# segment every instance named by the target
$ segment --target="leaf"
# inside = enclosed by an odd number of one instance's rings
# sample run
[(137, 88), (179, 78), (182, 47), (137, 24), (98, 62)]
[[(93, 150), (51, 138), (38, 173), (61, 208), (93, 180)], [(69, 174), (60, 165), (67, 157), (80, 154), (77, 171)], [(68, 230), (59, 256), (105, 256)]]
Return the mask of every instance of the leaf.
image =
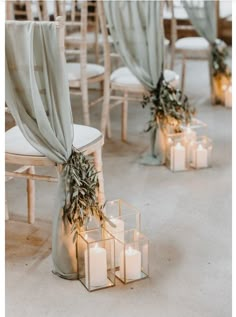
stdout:
[(67, 218), (72, 225), (71, 229), (72, 231), (77, 230), (77, 226), (83, 226), (87, 222), (91, 214), (96, 214), (99, 220), (103, 218), (103, 209), (99, 207), (97, 199), (98, 179), (97, 174), (98, 174), (90, 158), (85, 157), (83, 153), (79, 152), (73, 148), (71, 155), (67, 163), (63, 167), (62, 178), (64, 182), (65, 186), (65, 193), (66, 201), (65, 205), (63, 209), (63, 219)]
[[(159, 80), (157, 87), (150, 92), (150, 98), (149, 98), (152, 103), (150, 107), (151, 120), (147, 123), (147, 127), (143, 130), (146, 132), (150, 132), (155, 125), (158, 118), (162, 125), (171, 124), (172, 120), (177, 125), (176, 130), (182, 121), (183, 124), (190, 117), (196, 112), (194, 108), (190, 107), (187, 96), (183, 95), (181, 90), (173, 88), (164, 80), (161, 81)], [(147, 101), (143, 96), (143, 104)]]

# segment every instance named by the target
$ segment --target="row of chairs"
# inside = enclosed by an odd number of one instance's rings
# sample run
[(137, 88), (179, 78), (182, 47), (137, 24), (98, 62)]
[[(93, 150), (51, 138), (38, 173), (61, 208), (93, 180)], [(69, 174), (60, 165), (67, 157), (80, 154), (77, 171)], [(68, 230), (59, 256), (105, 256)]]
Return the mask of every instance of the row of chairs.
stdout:
[[(111, 61), (111, 56), (117, 57), (112, 42), (104, 15), (98, 16), (97, 1), (87, 1), (79, 2), (72, 0), (69, 8), (66, 1), (54, 1), (55, 14), (59, 12), (61, 16), (65, 19), (65, 24), (66, 30), (65, 39), (66, 53), (68, 61), (67, 65), (70, 90), (72, 95), (82, 95), (82, 103), (84, 124), (90, 125), (90, 108), (102, 101), (103, 103), (101, 118), (101, 130), (103, 134), (107, 133), (110, 138), (111, 134), (111, 125), (109, 121), (109, 111), (115, 106), (122, 105), (121, 136), (123, 141), (127, 141), (127, 126), (128, 100), (141, 100), (143, 93), (146, 92), (144, 88), (141, 84), (125, 66), (111, 71), (114, 65)], [(169, 69), (165, 71), (165, 79), (175, 85), (178, 81), (178, 75), (173, 71)], [(98, 98), (92, 100), (89, 97), (89, 88), (95, 85), (99, 85), (98, 87), (103, 90)], [(92, 63), (88, 61), (88, 56), (89, 44), (91, 44), (92, 34), (96, 44), (93, 48), (96, 63)], [(28, 13), (32, 7), (38, 1), (26, 1), (27, 9)], [(28, 15), (32, 18), (36, 16), (46, 17), (43, 9), (41, 14), (31, 13)], [(102, 58), (97, 57), (100, 50), (102, 53)], [(103, 64), (97, 62), (97, 60), (103, 61)], [(41, 9), (46, 7), (45, 2)], [(40, 3), (36, 8), (40, 9)], [(92, 4), (93, 10), (89, 9)], [(92, 12), (93, 16), (88, 15)], [(78, 2), (80, 5), (78, 9)], [(90, 22), (94, 23), (92, 26)]]
[[(85, 154), (94, 154), (96, 168), (100, 171), (99, 175), (100, 179), (101, 200), (104, 200), (104, 188), (102, 172), (102, 167), (101, 150), (103, 143), (103, 138), (106, 134), (110, 137), (111, 133), (110, 110), (115, 106), (122, 104), (121, 135), (123, 141), (127, 141), (128, 104), (129, 100), (141, 100), (142, 95), (147, 92), (140, 82), (134, 76), (127, 67), (120, 67), (112, 71), (114, 64), (111, 64), (111, 56), (117, 57), (109, 32), (103, 9), (101, 2), (87, 1), (78, 2), (71, 0), (68, 7), (67, 1), (54, 1), (55, 14), (45, 14), (45, 2), (35, 1), (15, 1), (7, 1), (7, 19), (13, 19), (24, 16), (19, 11), (19, 5), (25, 8), (30, 20), (36, 19), (45, 19), (49, 20), (56, 17), (58, 11), (64, 19), (64, 27), (61, 33), (61, 46), (65, 48), (65, 52), (68, 61), (67, 66), (69, 85), (71, 94), (82, 95), (83, 118), (85, 126), (74, 125), (75, 138), (74, 147), (85, 150)], [(34, 166), (56, 165), (50, 161), (32, 148), (30, 144), (25, 140), (18, 127), (15, 127), (6, 132), (6, 163), (20, 164), (26, 166), (15, 172), (7, 172), (8, 180), (15, 176), (28, 178), (28, 220), (30, 223), (34, 222), (34, 180), (40, 179), (44, 180), (55, 181), (55, 179), (48, 178), (44, 178), (34, 173)], [(102, 102), (101, 127), (101, 132), (93, 128), (89, 128), (90, 122), (90, 108), (99, 102)], [(89, 101), (89, 85), (98, 85), (104, 90), (96, 100)], [(165, 69), (165, 79), (175, 86), (178, 84), (179, 77), (173, 70)], [(92, 50), (95, 54), (94, 60), (99, 62), (103, 60), (103, 66), (99, 63), (88, 63), (88, 51), (90, 47), (88, 44), (91, 44)], [(94, 35), (93, 39), (97, 42), (98, 48), (92, 45), (92, 31)], [(33, 4), (38, 11), (32, 10)], [(88, 9), (91, 4), (94, 9)], [(102, 55), (102, 60), (100, 57), (100, 51)], [(20, 145), (16, 149), (16, 144)], [(88, 15), (93, 12), (92, 16)], [(181, 53), (185, 54), (182, 49)]]

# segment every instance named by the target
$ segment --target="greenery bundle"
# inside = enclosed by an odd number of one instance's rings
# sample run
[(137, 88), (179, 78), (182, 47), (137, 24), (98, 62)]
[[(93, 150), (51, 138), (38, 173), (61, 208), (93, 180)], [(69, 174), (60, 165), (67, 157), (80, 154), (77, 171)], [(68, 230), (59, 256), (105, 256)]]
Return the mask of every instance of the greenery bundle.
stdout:
[(218, 39), (212, 44), (211, 56), (212, 54), (212, 65), (213, 75), (214, 77), (218, 75), (224, 75), (227, 77), (231, 77), (231, 72), (228, 65), (226, 64), (225, 60), (228, 55), (228, 51), (227, 46), (222, 40)]
[(183, 123), (187, 124), (191, 122), (192, 115), (196, 114), (195, 113), (195, 108), (190, 105), (187, 96), (182, 93), (182, 91), (173, 87), (164, 80), (163, 73), (160, 78), (156, 88), (150, 91), (149, 95), (146, 95), (143, 97), (142, 106), (144, 108), (148, 105), (150, 105), (151, 114), (151, 118), (148, 122), (148, 126), (145, 131), (147, 132), (151, 130), (160, 127), (157, 125), (161, 125), (160, 128), (167, 127), (167, 126), (172, 127), (175, 133), (180, 132), (180, 124)]
[(63, 210), (64, 220), (66, 217), (72, 226), (71, 230), (75, 232), (74, 239), (75, 239), (80, 229), (88, 224), (90, 217), (95, 216), (102, 223), (106, 217), (104, 216), (103, 211), (103, 206), (99, 206), (97, 198), (97, 193), (99, 184), (98, 181), (98, 174), (92, 162), (82, 153), (77, 151), (73, 147), (72, 153), (69, 159), (65, 165), (64, 163), (62, 175), (64, 183), (65, 197), (65, 204)]

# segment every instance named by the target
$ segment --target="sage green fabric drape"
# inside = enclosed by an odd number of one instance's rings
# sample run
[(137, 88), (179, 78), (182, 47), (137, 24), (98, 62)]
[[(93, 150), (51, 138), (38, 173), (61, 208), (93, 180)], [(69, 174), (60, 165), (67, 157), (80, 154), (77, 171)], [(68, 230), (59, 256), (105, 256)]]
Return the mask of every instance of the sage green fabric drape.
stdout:
[(216, 4), (215, 1), (191, 0), (182, 0), (182, 2), (191, 22), (195, 29), (201, 37), (204, 37), (211, 45), (216, 40), (217, 34), (217, 25), (216, 8), (215, 9)]
[[(26, 139), (40, 152), (54, 162), (62, 164), (66, 162), (71, 155), (73, 136), (73, 129), (68, 82), (65, 70), (65, 66), (60, 53), (58, 35), (58, 30), (55, 22), (32, 22), (26, 21), (22, 22), (8, 21), (6, 24), (5, 37), (6, 61), (5, 65), (6, 79), (6, 102), (16, 122)], [(52, 256), (56, 273), (67, 278), (76, 278), (75, 251), (75, 245), (72, 245), (72, 235), (70, 234), (69, 225), (63, 222), (62, 215), (62, 208), (65, 200), (64, 185), (64, 176), (62, 172), (59, 184), (59, 189), (56, 201), (57, 209), (53, 216)]]
[(104, 8), (109, 27), (117, 52), (119, 53), (125, 64), (130, 70), (148, 90), (155, 89), (163, 69), (164, 60), (164, 40), (163, 27), (161, 15), (161, 1), (104, 1)]
[[(164, 34), (161, 10), (161, 1), (114, 1), (104, 1), (105, 14), (109, 25), (109, 29), (116, 49), (120, 55), (124, 63), (130, 70), (133, 74), (144, 86), (149, 91), (156, 89), (157, 85), (163, 71), (164, 59)], [(149, 165), (160, 165), (164, 163), (164, 158), (163, 151), (160, 144), (156, 145), (156, 135), (158, 127), (157, 125), (150, 131), (151, 155), (145, 155), (140, 162)]]

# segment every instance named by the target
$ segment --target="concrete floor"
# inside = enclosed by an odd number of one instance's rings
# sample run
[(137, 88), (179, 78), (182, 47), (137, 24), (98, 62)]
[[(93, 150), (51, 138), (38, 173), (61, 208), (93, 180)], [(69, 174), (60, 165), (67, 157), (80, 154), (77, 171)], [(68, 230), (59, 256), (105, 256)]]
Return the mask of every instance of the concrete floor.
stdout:
[[(121, 198), (137, 207), (141, 211), (143, 232), (150, 238), (151, 247), (150, 266), (150, 278), (125, 286), (118, 282), (116, 287), (90, 293), (77, 281), (66, 281), (52, 274), (51, 245), (51, 225), (56, 185), (37, 182), (36, 221), (34, 225), (26, 224), (26, 211), (25, 180), (13, 180), (5, 185), (11, 219), (6, 222), (6, 317), (42, 317), (46, 316), (59, 317), (89, 317), (93, 316), (132, 317), (231, 317), (231, 140), (231, 110), (218, 106), (214, 107), (210, 105), (207, 63), (194, 61), (187, 65), (186, 91), (192, 103), (197, 107), (198, 117), (208, 124), (208, 134), (214, 141), (213, 168), (174, 174), (165, 167), (150, 167), (139, 165), (138, 160), (141, 154), (148, 150), (148, 136), (142, 131), (149, 116), (148, 109), (143, 110), (139, 104), (129, 104), (129, 143), (120, 142), (120, 110), (115, 108), (112, 114), (112, 139), (106, 141), (103, 154), (106, 199)], [(82, 122), (78, 99), (73, 99), (74, 122)], [(91, 110), (93, 126), (99, 127), (100, 107)]]

